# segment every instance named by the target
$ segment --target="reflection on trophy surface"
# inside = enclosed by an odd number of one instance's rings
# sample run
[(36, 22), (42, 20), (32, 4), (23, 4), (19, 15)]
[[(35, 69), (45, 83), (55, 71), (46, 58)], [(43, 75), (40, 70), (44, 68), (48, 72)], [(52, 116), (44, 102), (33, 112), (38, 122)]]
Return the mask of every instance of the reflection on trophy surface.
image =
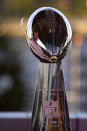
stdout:
[(62, 69), (62, 60), (63, 58), (66, 54), (71, 45), (72, 32), (71, 27), (68, 21), (64, 15), (59, 11), (53, 8), (49, 7), (43, 7), (38, 9), (30, 16), (26, 28), (27, 37), (27, 41), (31, 50), (36, 57), (40, 59), (39, 69), (37, 79), (35, 92), (34, 99), (34, 103), (32, 116), (31, 125), (31, 130), (34, 131), (71, 131), (70, 124), (68, 108), (67, 103), (65, 88), (64, 79)]

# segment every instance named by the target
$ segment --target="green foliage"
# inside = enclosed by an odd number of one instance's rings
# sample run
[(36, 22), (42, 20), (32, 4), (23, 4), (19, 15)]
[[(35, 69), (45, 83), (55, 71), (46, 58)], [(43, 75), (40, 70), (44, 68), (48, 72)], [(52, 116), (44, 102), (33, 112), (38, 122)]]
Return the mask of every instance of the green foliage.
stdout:
[[(18, 63), (17, 58), (14, 57), (16, 52), (11, 52), (10, 47), (13, 44), (11, 43), (10, 42), (10, 41), (8, 37), (4, 36), (5, 37), (0, 38), (0, 54), (1, 52), (0, 59), (0, 78), (7, 76), (10, 76), (12, 78), (13, 82), (13, 83), (10, 89), (6, 90), (3, 95), (1, 91), (0, 98), (0, 111), (17, 111), (21, 110), (23, 104), (24, 92), (24, 87), (23, 82), (18, 78), (18, 74), (19, 76), (21, 71), (21, 66), (19, 62)], [(0, 85), (0, 88), (2, 88), (4, 87)]]
[[(67, 15), (67, 11), (70, 15), (76, 16), (81, 15), (85, 15), (86, 17), (87, 13), (87, 9), (85, 4), (86, 2), (86, 0), (3, 0), (3, 1), (1, 0), (2, 7), (0, 12), (2, 16), (4, 13), (6, 16), (6, 14), (11, 16), (12, 15), (17, 15), (15, 16), (20, 15), (26, 15), (26, 13), (27, 11), (29, 16), (34, 10), (36, 10), (38, 8), (45, 6), (49, 6), (59, 9), (61, 11), (65, 12), (64, 14), (66, 13)], [(71, 2), (72, 6), (70, 8), (64, 9), (61, 7), (64, 6), (68, 3), (66, 2)], [(60, 7), (59, 3), (62, 2), (62, 4)], [(3, 14), (2, 13), (3, 11)]]

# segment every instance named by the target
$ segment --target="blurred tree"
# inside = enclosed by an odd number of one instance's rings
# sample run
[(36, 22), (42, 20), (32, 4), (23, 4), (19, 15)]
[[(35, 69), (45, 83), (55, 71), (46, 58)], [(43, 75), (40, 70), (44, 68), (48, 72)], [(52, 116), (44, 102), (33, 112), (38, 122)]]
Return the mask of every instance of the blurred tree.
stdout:
[(21, 69), (21, 65), (20, 64), (17, 60), (18, 59), (14, 57), (16, 52), (11, 52), (10, 48), (10, 44), (13, 44), (11, 43), (10, 43), (8, 37), (4, 36), (5, 37), (0, 38), (0, 111), (17, 111), (21, 110), (23, 105), (24, 91), (24, 87), (23, 83), (18, 77), (20, 73)]
[(23, 15), (23, 13), (26, 13), (26, 10), (29, 9), (29, 10), (32, 9), (33, 4), (34, 0), (5, 0), (7, 1), (3, 0), (4, 1), (0, 1), (2, 3), (0, 4), (2, 8), (0, 8), (0, 14), (1, 16), (5, 15), (6, 17), (6, 15), (10, 16), (14, 16)]
[(28, 14), (27, 13), (28, 17), (35, 9), (45, 6), (51, 6), (65, 12), (66, 14), (67, 12), (71, 15), (78, 16), (78, 15), (82, 16), (80, 15), (84, 16), (82, 15), (86, 16), (87, 15), (86, 0), (79, 0), (81, 1), (77, 0), (54, 0), (56, 1), (52, 0), (1, 0), (0, 3), (0, 15), (4, 16), (3, 15), (7, 16), (5, 15), (13, 16), (26, 15), (27, 12)]

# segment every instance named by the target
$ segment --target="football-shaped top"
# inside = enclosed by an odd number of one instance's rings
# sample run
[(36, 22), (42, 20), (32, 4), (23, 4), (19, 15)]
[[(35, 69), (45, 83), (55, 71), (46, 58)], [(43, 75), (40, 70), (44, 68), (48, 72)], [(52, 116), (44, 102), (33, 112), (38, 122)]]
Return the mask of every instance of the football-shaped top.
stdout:
[(32, 51), (40, 60), (44, 62), (48, 62), (55, 63), (59, 61), (66, 55), (67, 51), (71, 44), (72, 32), (71, 27), (68, 21), (64, 15), (59, 11), (53, 8), (49, 7), (44, 7), (37, 9), (30, 17), (26, 26), (27, 38), (28, 44), (29, 44)]

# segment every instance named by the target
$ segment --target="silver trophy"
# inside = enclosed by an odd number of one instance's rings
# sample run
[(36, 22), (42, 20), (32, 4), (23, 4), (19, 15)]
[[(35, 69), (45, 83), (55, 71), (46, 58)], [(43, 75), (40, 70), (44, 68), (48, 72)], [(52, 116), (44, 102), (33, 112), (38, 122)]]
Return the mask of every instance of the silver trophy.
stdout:
[(27, 41), (30, 48), (33, 53), (40, 61), (38, 74), (37, 79), (35, 92), (34, 97), (33, 110), (31, 122), (31, 129), (29, 130), (36, 131), (71, 131), (69, 116), (69, 114), (67, 102), (65, 88), (64, 79), (62, 69), (62, 60), (67, 53), (68, 50), (71, 46), (72, 32), (71, 27), (68, 21), (64, 15), (59, 11), (53, 8), (49, 7), (44, 7), (37, 9), (30, 17), (27, 23), (26, 30)]

